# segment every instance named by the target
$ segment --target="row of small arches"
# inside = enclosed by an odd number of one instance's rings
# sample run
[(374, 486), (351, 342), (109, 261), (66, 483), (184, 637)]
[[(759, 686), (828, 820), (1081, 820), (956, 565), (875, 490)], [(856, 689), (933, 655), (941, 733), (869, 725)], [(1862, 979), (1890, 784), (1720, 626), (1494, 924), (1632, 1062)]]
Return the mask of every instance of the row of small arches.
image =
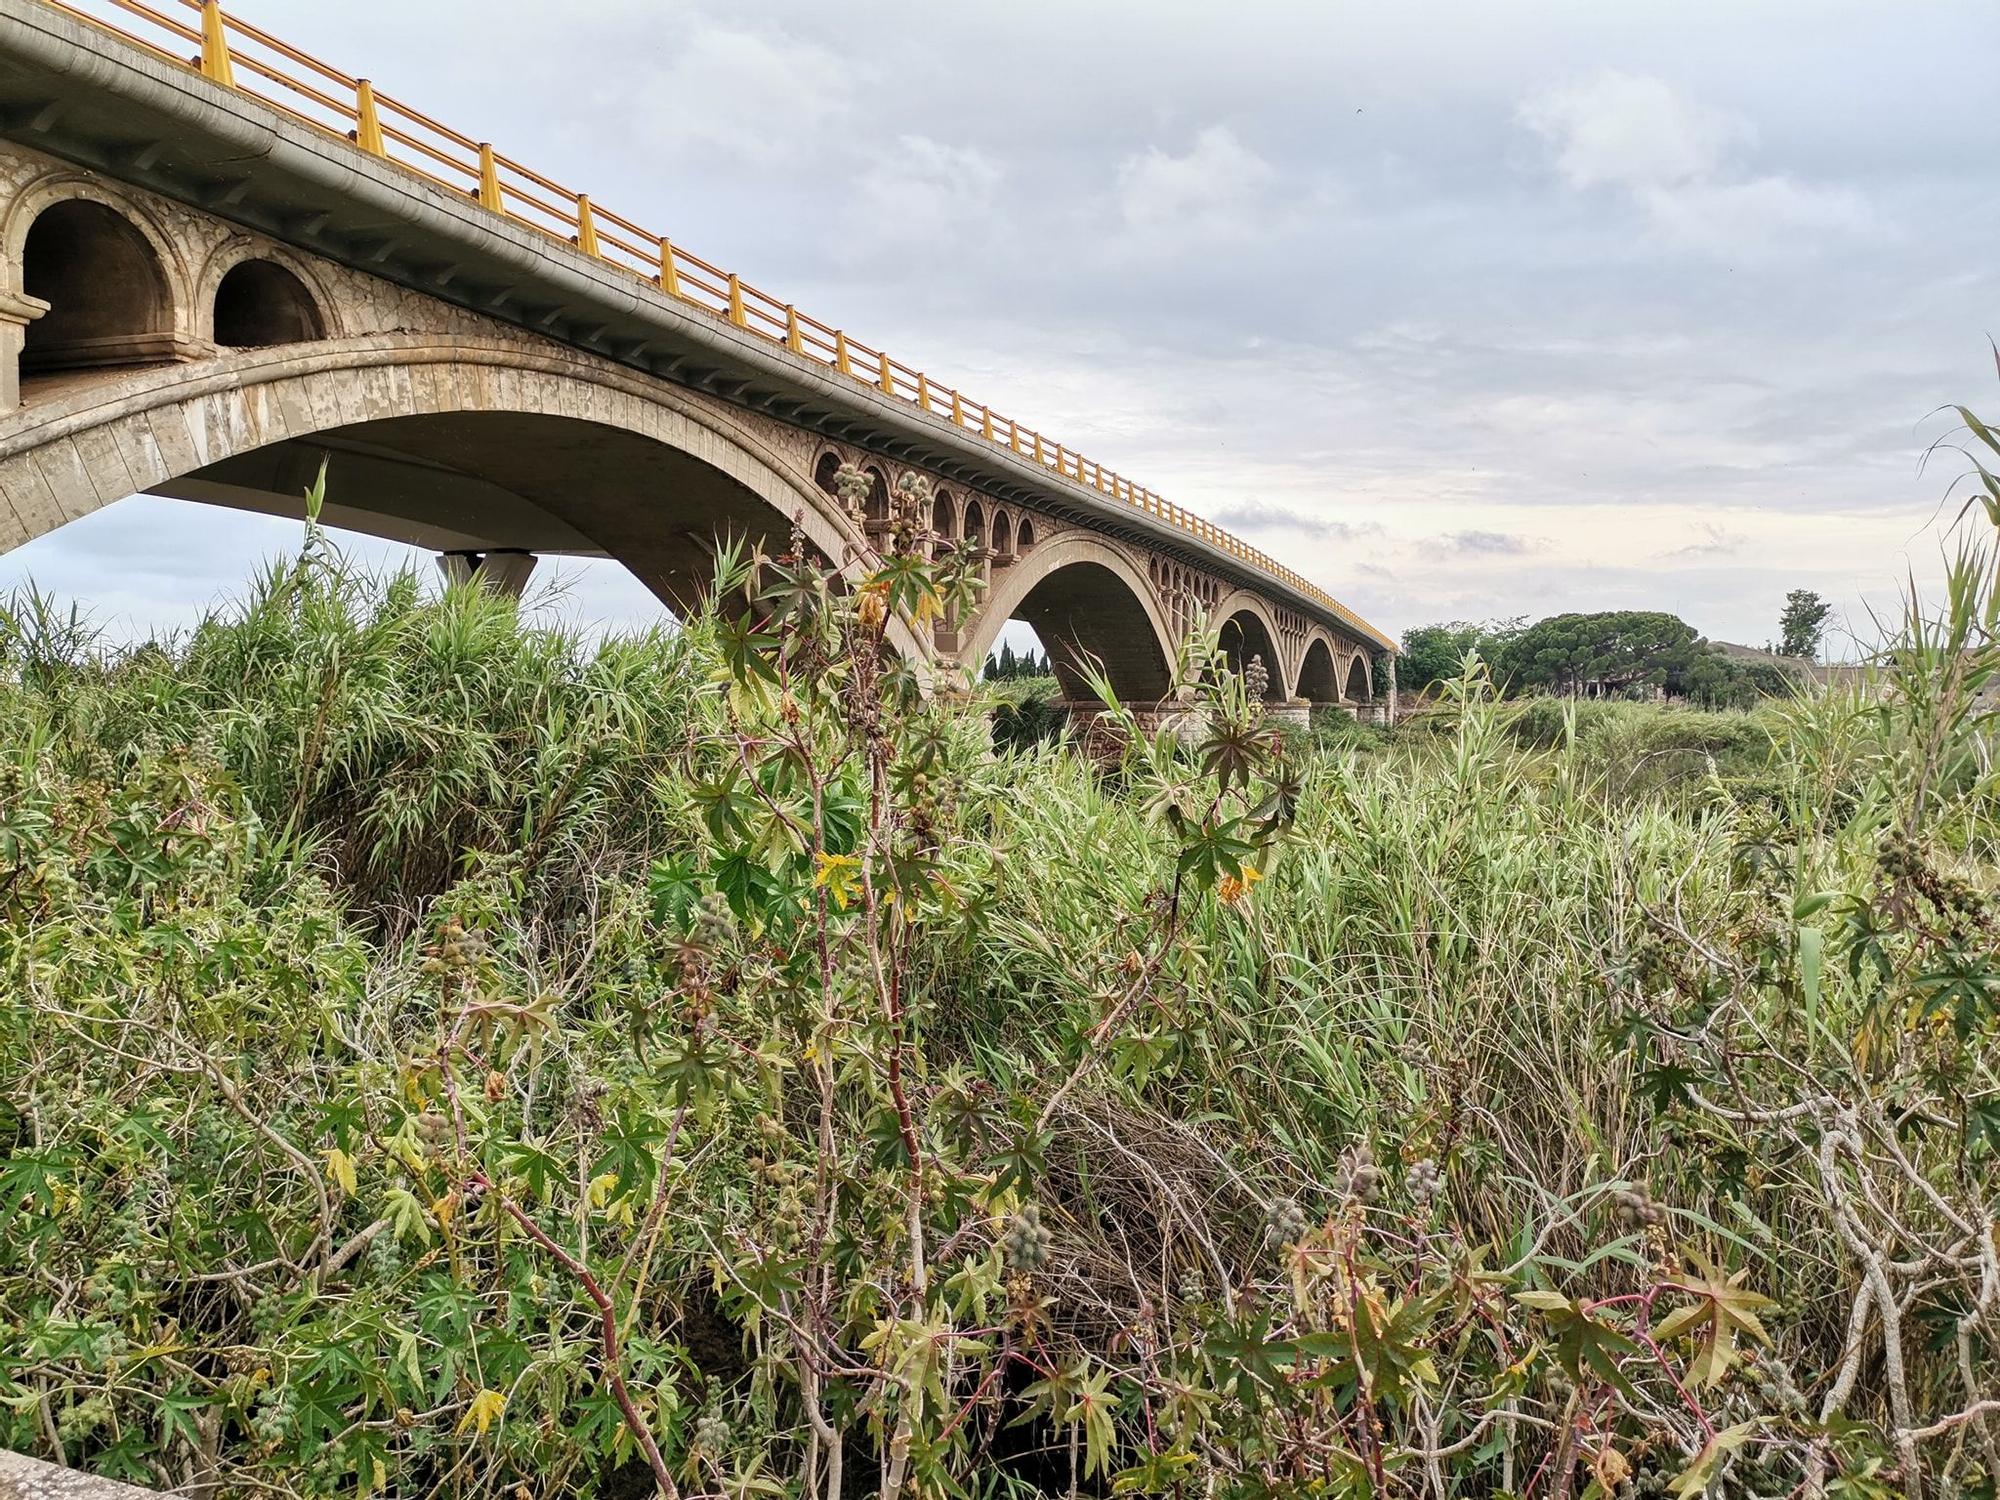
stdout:
[(1178, 563), (1156, 557), (1149, 563), (1149, 572), (1156, 587), (1165, 601), (1177, 628), (1187, 629), (1196, 607), (1205, 612), (1212, 612), (1221, 598), (1221, 589), (1216, 581)]
[[(21, 242), (20, 291), (49, 305), (46, 311), (26, 324), (21, 353), (22, 374), (152, 363), (174, 358), (179, 346), (196, 335), (179, 313), (186, 300), (177, 297), (160, 249), (132, 218), (96, 198), (68, 197), (51, 203), (33, 217)], [(209, 323), (213, 343), (226, 347), (258, 347), (317, 340), (326, 336), (326, 320), (317, 301), (298, 274), (276, 261), (251, 254), (229, 266), (216, 284)]]
[[(988, 551), (995, 561), (1010, 561), (1027, 553), (1037, 541), (1035, 522), (1028, 514), (1014, 515), (1002, 506), (988, 504), (975, 495), (962, 496), (940, 485), (933, 490), (931, 528), (941, 544), (968, 543), (976, 550)], [(864, 509), (864, 521), (872, 528), (887, 525), (890, 513), (890, 486), (882, 467), (869, 464), (861, 466), (871, 485)], [(825, 493), (837, 494), (837, 477), (845, 461), (839, 453), (830, 450), (822, 454), (815, 467), (815, 481)]]

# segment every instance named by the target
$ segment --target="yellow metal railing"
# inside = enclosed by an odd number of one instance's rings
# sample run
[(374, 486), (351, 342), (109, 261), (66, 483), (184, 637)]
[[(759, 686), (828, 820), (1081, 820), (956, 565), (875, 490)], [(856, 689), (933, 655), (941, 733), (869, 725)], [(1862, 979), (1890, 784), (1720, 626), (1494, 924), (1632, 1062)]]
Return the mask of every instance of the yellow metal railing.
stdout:
[[(54, 7), (307, 124), (349, 140), (361, 150), (471, 199), (514, 223), (542, 232), (658, 287), (661, 291), (1004, 447), (1060, 477), (1140, 510), (1290, 586), (1366, 636), (1389, 639), (1316, 585), (1243, 541), (1132, 481), (782, 302), (648, 230), (373, 88), (369, 80), (348, 76), (223, 10), (215, 0), (45, 0)], [(164, 4), (187, 13), (180, 20)]]

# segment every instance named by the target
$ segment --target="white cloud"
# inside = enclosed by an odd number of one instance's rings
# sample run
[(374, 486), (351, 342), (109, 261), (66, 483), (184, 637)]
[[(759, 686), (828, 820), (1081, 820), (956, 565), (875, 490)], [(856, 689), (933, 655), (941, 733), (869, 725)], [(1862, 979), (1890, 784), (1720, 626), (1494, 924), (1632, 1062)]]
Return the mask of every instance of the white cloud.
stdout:
[(1555, 148), (1555, 164), (1567, 185), (1579, 191), (1606, 185), (1636, 188), (1673, 187), (1712, 176), (1731, 145), (1755, 139), (1747, 121), (1684, 98), (1663, 80), (1605, 69), (1588, 80), (1553, 88), (1525, 102), (1520, 119)]
[(1521, 106), (1518, 118), (1548, 144), (1559, 178), (1575, 192), (1606, 188), (1625, 192), (1656, 229), (1686, 248), (1722, 256), (1782, 247), (1789, 251), (1811, 247), (1814, 236), (1852, 233), (1872, 227), (1866, 200), (1850, 189), (1812, 185), (1781, 174), (1746, 175), (1732, 159), (1736, 150), (1756, 145), (1756, 129), (1741, 116), (1690, 100), (1662, 79), (1605, 69), (1584, 81), (1559, 86), (1532, 97)]
[(762, 33), (701, 21), (675, 41), (671, 62), (639, 73), (633, 90), (642, 97), (647, 127), (639, 133), (651, 144), (664, 140), (714, 148), (748, 161), (769, 165), (796, 156), (801, 141), (818, 139), (852, 111), (857, 88), (853, 65), (830, 52), (780, 32)]
[(1173, 156), (1155, 147), (1125, 160), (1118, 170), (1117, 199), (1124, 223), (1134, 231), (1240, 235), (1255, 222), (1275, 173), (1270, 164), (1241, 142), (1227, 126), (1215, 125), (1200, 130), (1186, 155)]
[(905, 135), (862, 175), (855, 236), (868, 243), (892, 242), (908, 252), (951, 245), (989, 224), (1006, 174), (1001, 163), (978, 148), (946, 144), (922, 135)]

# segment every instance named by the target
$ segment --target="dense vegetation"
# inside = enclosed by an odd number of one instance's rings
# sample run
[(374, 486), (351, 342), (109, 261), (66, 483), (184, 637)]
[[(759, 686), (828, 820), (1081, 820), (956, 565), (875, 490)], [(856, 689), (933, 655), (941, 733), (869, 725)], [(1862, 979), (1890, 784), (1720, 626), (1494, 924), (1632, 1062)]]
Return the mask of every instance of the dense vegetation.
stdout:
[[(1478, 656), (1503, 694), (1649, 698), (1658, 692), (1710, 709), (1748, 708), (1762, 698), (1790, 696), (1803, 676), (1786, 662), (1736, 659), (1704, 639), (1686, 621), (1664, 611), (1563, 613), (1536, 621), (1456, 622), (1418, 626), (1405, 632), (1399, 663), (1399, 682), (1418, 692), (1458, 678), (1469, 654)], [(1781, 621), (1787, 653), (1803, 659), (1815, 655), (1830, 607), (1808, 591), (1794, 590)]]
[(317, 538), (235, 610), (166, 645), (105, 654), (37, 600), (16, 601), (0, 645), (0, 1443), (145, 1482), (217, 1480), (239, 1494), (1515, 1496), (1992, 1493), (2000, 1388), (1994, 779), (1980, 694), (2000, 666), (1991, 557), (1960, 565), (1942, 623), (1916, 621), (1881, 679), (1731, 717), (1496, 702), (1477, 671), (1411, 730), (1274, 738), (1209, 639), (1178, 665), (1208, 717), (1192, 744), (1131, 733), (1116, 767), (1044, 743), (996, 754), (977, 697), (919, 694), (880, 649), (885, 615), (954, 609), (972, 585), (969, 559), (922, 560), (928, 496), (909, 493), (888, 561), (850, 590), (798, 559), (721, 558), (716, 612), (675, 634), (587, 646), (482, 592), (358, 578)]

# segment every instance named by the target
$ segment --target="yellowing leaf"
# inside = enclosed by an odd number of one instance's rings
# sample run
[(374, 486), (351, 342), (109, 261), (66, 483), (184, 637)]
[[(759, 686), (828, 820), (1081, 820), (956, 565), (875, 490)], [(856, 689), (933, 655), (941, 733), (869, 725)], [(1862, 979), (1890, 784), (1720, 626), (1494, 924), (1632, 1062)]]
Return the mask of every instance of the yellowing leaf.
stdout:
[(826, 889), (837, 909), (844, 911), (859, 893), (860, 860), (854, 856), (821, 852), (816, 855), (817, 868), (814, 880), (815, 887)]
[(1727, 1454), (1740, 1448), (1755, 1434), (1758, 1424), (1753, 1420), (1718, 1432), (1704, 1447), (1691, 1464), (1673, 1481), (1672, 1492), (1680, 1500), (1692, 1500), (1707, 1490)]
[(483, 1388), (474, 1395), (465, 1414), (458, 1425), (457, 1431), (462, 1433), (468, 1426), (475, 1426), (480, 1437), (486, 1435), (492, 1425), (505, 1410), (507, 1398), (504, 1393), (488, 1388)]
[(324, 1153), (328, 1178), (346, 1194), (352, 1196), (357, 1191), (357, 1180), (354, 1160), (349, 1154), (337, 1147), (329, 1147)]
[(614, 1172), (606, 1172), (592, 1179), (589, 1185), (588, 1192), (589, 1205), (593, 1208), (602, 1208), (609, 1199), (612, 1190), (616, 1187), (619, 1180), (618, 1174)]
[(1747, 1266), (1726, 1277), (1698, 1254), (1692, 1258), (1701, 1275), (1678, 1278), (1672, 1286), (1696, 1299), (1668, 1315), (1655, 1329), (1655, 1337), (1662, 1343), (1684, 1334), (1697, 1333), (1700, 1340), (1689, 1371), (1698, 1384), (1711, 1387), (1722, 1380), (1735, 1358), (1737, 1336), (1744, 1333), (1761, 1342), (1769, 1341), (1756, 1312), (1773, 1304), (1771, 1299), (1743, 1287)]

